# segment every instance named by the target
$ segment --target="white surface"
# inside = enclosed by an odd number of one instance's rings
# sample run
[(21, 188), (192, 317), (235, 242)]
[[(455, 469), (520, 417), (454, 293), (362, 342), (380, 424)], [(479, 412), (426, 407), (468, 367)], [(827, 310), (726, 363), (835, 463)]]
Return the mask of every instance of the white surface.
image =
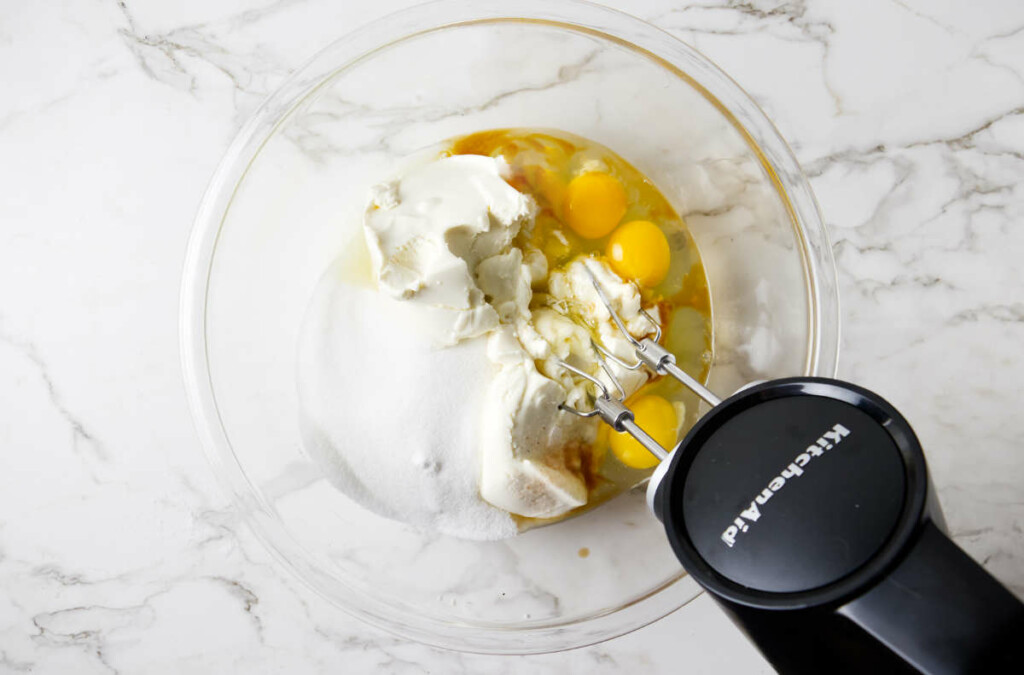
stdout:
[[(404, 643), (360, 624), (297, 585), (252, 538), (215, 484), (189, 420), (178, 368), (177, 301), (180, 268), (191, 221), (204, 185), (239, 124), (284, 76), (321, 45), (404, 2), (285, 1), (252, 6), (233, 0), (167, 3), (70, 0), (64, 3), (6, 3), (0, 12), (0, 374), (0, 670), (43, 673), (228, 672), (666, 672), (769, 672), (761, 658), (705, 597), (653, 626), (599, 646), (562, 654), (508, 658), (465, 655)], [(843, 301), (844, 341), (840, 373), (887, 396), (911, 420), (925, 447), (952, 532), (963, 547), (1019, 594), (1024, 593), (1024, 419), (1018, 411), (1024, 399), (1024, 293), (1021, 171), (1024, 159), (1024, 5), (1010, 0), (967, 3), (882, 0), (854, 3), (700, 3), (632, 1), (629, 9), (703, 50), (756, 98), (790, 141), (810, 176), (835, 239)]]

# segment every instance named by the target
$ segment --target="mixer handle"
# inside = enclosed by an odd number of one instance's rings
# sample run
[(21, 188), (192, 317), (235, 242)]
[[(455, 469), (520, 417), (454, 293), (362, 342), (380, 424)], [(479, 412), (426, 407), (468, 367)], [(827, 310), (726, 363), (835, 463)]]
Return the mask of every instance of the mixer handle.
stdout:
[(873, 588), (838, 610), (906, 661), (924, 673), (935, 674), (976, 672), (1007, 673), (1019, 668), (1024, 655), (1024, 606), (1002, 585), (945, 535), (939, 524), (930, 519), (923, 526), (906, 557)]

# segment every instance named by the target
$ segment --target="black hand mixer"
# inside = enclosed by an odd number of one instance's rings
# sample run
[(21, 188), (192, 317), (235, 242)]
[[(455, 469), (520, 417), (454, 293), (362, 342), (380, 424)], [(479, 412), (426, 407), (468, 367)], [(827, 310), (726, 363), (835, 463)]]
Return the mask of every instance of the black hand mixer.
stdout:
[(688, 573), (703, 586), (780, 672), (787, 673), (953, 673), (1010, 673), (1024, 669), (1024, 605), (950, 540), (918, 439), (901, 414), (881, 397), (861, 387), (834, 379), (797, 377), (755, 383), (722, 400), (676, 365), (674, 356), (659, 343), (660, 328), (652, 338), (637, 339), (630, 334), (592, 273), (595, 288), (615, 323), (635, 349), (636, 362), (626, 363), (595, 342), (605, 372), (622, 394), (606, 359), (628, 369), (642, 368), (676, 379), (712, 406), (670, 453), (637, 424), (631, 411), (601, 380), (566, 363), (560, 364), (598, 387), (592, 411), (567, 410), (577, 415), (598, 417), (617, 431), (628, 433), (661, 460), (647, 486), (648, 506), (663, 525), (674, 552)]

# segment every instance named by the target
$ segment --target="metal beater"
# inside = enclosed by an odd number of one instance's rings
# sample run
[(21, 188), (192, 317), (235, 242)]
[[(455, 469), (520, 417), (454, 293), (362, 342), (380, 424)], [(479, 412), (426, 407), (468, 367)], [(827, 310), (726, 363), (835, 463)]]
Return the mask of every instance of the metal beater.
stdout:
[(611, 361), (628, 370), (635, 370), (644, 367), (659, 375), (667, 375), (677, 380), (713, 407), (721, 403), (721, 399), (684, 371), (677, 366), (675, 356), (658, 343), (662, 335), (661, 327), (646, 310), (641, 308), (641, 313), (655, 329), (655, 335), (638, 340), (627, 329), (592, 271), (586, 265), (584, 268), (599, 297), (619, 330), (633, 346), (636, 359), (635, 363), (627, 363), (613, 354), (602, 345), (592, 339), (591, 344), (597, 354), (599, 363), (618, 392), (618, 396), (612, 396), (608, 388), (597, 378), (563, 361), (559, 361), (560, 366), (594, 384), (599, 392), (595, 397), (594, 408), (588, 411), (582, 411), (562, 403), (560, 409), (584, 418), (598, 416), (616, 431), (628, 433), (660, 460), (666, 459), (671, 451), (663, 447), (635, 423), (633, 412), (624, 404), (625, 392), (606, 361)]

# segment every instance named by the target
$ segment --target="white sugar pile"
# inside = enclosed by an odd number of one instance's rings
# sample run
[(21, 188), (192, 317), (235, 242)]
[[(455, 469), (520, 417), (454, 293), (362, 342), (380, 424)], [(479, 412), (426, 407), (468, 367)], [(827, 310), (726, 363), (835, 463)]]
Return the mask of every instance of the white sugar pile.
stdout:
[(438, 320), (427, 306), (395, 300), (374, 290), (345, 283), (339, 263), (325, 273), (308, 308), (301, 335), (298, 375), (304, 445), (326, 471), (328, 479), (343, 493), (378, 514), (424, 529), (463, 538), (483, 540), (514, 536), (518, 529), (509, 514), (484, 502), (479, 495), (479, 407), (496, 368), (487, 358), (485, 338), (477, 338), (440, 350), (423, 339), (423, 327)]

